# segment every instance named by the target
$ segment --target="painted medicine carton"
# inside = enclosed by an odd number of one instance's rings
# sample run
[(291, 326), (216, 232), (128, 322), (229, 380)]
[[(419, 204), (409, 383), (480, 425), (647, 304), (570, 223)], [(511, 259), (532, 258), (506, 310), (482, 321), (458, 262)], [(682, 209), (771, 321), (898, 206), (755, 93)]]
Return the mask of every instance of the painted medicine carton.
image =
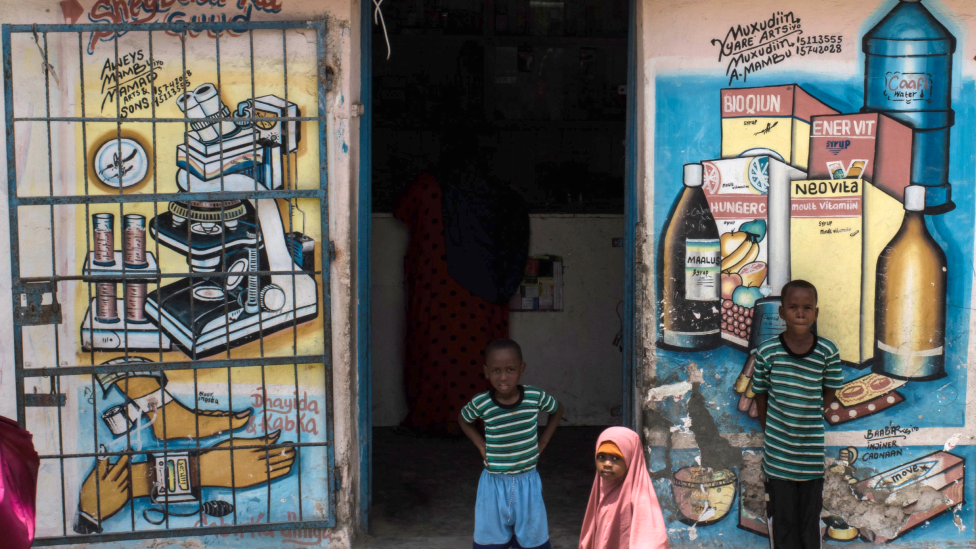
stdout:
[(721, 254), (722, 336), (727, 345), (746, 350), (751, 332), (754, 303), (771, 291), (767, 279), (784, 279), (775, 275), (779, 269), (789, 281), (789, 181), (806, 178), (804, 173), (768, 155), (707, 161), (703, 162), (703, 187), (709, 207), (719, 229)]
[[(899, 229), (904, 213), (902, 204), (874, 185), (860, 179), (812, 179), (791, 182), (790, 261), (792, 278), (806, 280), (817, 286), (820, 308), (818, 330), (827, 335), (838, 345), (842, 361), (858, 368), (873, 357), (875, 282), (878, 256)], [(824, 268), (825, 261), (829, 261), (831, 268)]]
[(897, 200), (902, 202), (905, 187), (910, 184), (913, 135), (911, 128), (888, 116), (877, 113), (813, 116), (810, 139), (809, 174), (810, 179), (864, 179)]
[(754, 88), (721, 89), (721, 158), (733, 158), (745, 155), (768, 153), (794, 167), (806, 170), (809, 153), (809, 140), (811, 132), (811, 120), (813, 116), (838, 114), (838, 111), (825, 104), (795, 84)]

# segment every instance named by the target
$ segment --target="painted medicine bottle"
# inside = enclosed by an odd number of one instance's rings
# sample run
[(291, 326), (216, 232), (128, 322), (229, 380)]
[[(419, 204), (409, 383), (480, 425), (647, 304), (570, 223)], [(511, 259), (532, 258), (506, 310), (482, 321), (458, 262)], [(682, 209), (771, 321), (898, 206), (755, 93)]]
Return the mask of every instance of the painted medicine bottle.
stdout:
[(661, 255), (663, 263), (661, 271), (663, 279), (661, 341), (659, 346), (676, 350), (691, 351), (711, 349), (722, 344), (720, 328), (721, 320), (721, 252), (718, 228), (709, 208), (703, 189), (703, 168), (701, 164), (685, 164), (684, 169), (684, 186), (665, 225)]
[(897, 379), (922, 381), (944, 377), (947, 270), (946, 254), (927, 230), (923, 211), (926, 206), (926, 188), (918, 185), (910, 185), (905, 190), (904, 202), (905, 216), (900, 229), (879, 255), (876, 275), (874, 372)]

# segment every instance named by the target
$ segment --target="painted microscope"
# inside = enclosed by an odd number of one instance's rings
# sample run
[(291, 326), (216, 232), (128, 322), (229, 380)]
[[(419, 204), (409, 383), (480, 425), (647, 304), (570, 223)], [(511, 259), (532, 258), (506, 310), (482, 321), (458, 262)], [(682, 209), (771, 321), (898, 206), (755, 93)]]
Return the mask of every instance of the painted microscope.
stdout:
[[(150, 221), (149, 232), (161, 245), (185, 256), (191, 273), (211, 273), (215, 276), (190, 277), (162, 286), (146, 295), (145, 314), (185, 354), (195, 358), (210, 356), (317, 317), (318, 295), (314, 272), (314, 241), (299, 232), (286, 233), (276, 199), (220, 200), (220, 192), (243, 192), (282, 189), (294, 165), (300, 138), (300, 122), (273, 120), (275, 117), (299, 117), (297, 105), (271, 95), (239, 102), (234, 117), (252, 119), (240, 122), (212, 120), (232, 115), (213, 84), (204, 84), (178, 98), (176, 103), (191, 121), (183, 144), (177, 145), (177, 182), (180, 192), (209, 192), (215, 197), (208, 201), (172, 201), (167, 210)], [(280, 272), (285, 274), (247, 274), (254, 271)]]

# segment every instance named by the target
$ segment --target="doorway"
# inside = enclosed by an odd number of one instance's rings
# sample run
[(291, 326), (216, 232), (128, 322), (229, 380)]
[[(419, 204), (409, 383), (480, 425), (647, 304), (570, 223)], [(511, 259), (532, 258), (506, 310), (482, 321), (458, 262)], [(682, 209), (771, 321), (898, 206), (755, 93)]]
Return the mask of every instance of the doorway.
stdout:
[[(370, 77), (371, 99), (364, 122), (373, 130), (363, 141), (371, 207), (360, 215), (360, 254), (369, 254), (368, 269), (358, 275), (371, 313), (359, 323), (371, 336), (358, 347), (368, 360), (367, 419), (360, 424), (370, 431), (364, 513), (372, 533), (368, 547), (467, 546), (473, 529), (473, 510), (481, 460), (470, 441), (450, 429), (402, 428), (401, 423), (411, 409), (405, 384), (408, 301), (412, 298), (404, 263), (411, 238), (419, 238), (395, 215), (404, 195), (422, 172), (433, 172), (458, 152), (458, 140), (485, 160), (486, 176), (516, 190), (529, 210), (529, 261), (516, 296), (509, 303), (507, 334), (521, 343), (528, 368), (521, 382), (544, 388), (563, 403), (567, 410), (552, 443), (539, 461), (554, 547), (575, 546), (592, 479), (592, 447), (602, 427), (633, 422), (630, 366), (625, 367), (630, 326), (633, 220), (627, 157), (629, 76), (628, 0), (472, 2), (418, 2), (383, 6), (383, 25), (374, 26), (372, 11), (362, 30), (371, 33)], [(489, 387), (480, 377), (470, 384), (466, 400)], [(470, 370), (480, 375), (481, 363)]]

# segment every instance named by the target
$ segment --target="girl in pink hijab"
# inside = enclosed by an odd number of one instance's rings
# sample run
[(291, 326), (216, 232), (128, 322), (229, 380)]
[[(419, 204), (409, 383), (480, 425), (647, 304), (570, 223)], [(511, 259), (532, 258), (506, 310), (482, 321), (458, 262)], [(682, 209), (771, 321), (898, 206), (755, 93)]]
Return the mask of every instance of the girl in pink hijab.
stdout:
[(658, 501), (647, 470), (639, 436), (632, 430), (622, 427), (611, 427), (603, 432), (597, 442), (596, 464), (597, 470), (583, 524), (580, 540), (579, 549), (669, 549), (666, 527)]
[(16, 422), (0, 416), (0, 532), (3, 540), (2, 545), (4, 549), (29, 549), (34, 538), (36, 485), (39, 463), (38, 455), (34, 449), (31, 434), (20, 428)]

